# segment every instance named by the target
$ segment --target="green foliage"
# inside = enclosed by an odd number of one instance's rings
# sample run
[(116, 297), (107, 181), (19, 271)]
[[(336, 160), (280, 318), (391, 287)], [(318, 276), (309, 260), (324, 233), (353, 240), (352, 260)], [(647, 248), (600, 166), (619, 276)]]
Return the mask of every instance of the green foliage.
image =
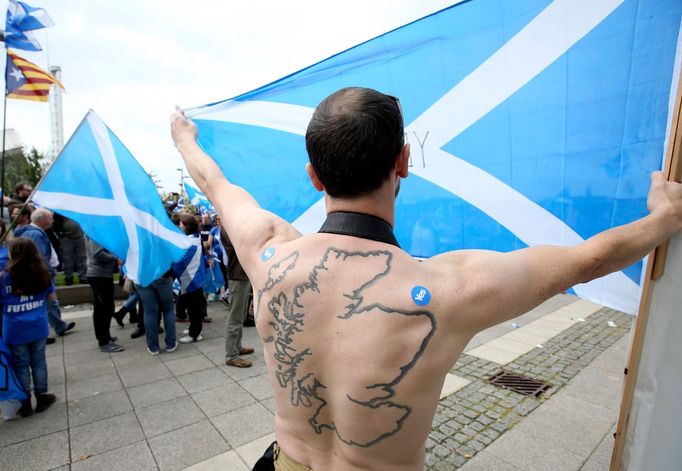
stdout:
[(5, 169), (4, 194), (9, 196), (13, 191), (16, 184), (20, 182), (26, 182), (35, 186), (43, 175), (47, 166), (45, 156), (33, 148), (28, 152), (23, 149), (14, 149), (5, 153)]

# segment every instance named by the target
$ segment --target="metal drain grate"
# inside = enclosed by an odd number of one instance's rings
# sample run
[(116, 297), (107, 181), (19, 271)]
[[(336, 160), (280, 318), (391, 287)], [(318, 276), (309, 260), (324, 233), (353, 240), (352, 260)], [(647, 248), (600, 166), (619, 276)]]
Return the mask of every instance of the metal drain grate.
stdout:
[(523, 395), (539, 397), (542, 393), (546, 391), (551, 387), (550, 385), (528, 377), (504, 371), (501, 371), (487, 381), (490, 383), (503, 388), (512, 390)]

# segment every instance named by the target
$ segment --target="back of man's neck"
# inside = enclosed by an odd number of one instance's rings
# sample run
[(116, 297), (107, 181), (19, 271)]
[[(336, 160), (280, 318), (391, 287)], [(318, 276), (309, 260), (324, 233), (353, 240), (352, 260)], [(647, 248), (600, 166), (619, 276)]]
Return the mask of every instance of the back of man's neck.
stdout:
[(360, 213), (372, 215), (380, 218), (386, 221), (394, 228), (394, 204), (382, 204), (372, 196), (353, 199), (342, 199), (330, 198), (327, 194), (326, 199), (326, 209), (327, 214), (340, 211)]

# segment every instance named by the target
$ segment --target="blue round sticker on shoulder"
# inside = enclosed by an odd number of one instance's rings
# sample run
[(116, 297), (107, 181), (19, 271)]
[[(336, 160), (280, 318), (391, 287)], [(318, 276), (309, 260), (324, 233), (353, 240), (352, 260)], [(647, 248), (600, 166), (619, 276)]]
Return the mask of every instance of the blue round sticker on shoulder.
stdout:
[(261, 256), (261, 260), (263, 261), (267, 261), (271, 259), (274, 256), (275, 252), (275, 248), (273, 247), (267, 247), (263, 252)]
[(415, 286), (411, 292), (411, 296), (414, 303), (420, 306), (424, 306), (430, 303), (431, 295), (428, 289), (422, 286)]

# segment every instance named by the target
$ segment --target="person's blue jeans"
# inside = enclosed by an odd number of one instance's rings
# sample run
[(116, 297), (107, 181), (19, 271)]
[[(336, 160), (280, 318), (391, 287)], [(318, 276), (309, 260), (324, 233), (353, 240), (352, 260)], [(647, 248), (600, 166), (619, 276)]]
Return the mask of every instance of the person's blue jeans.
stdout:
[(52, 300), (47, 300), (47, 311), (48, 321), (50, 325), (58, 336), (60, 336), (64, 334), (68, 325), (66, 322), (61, 319), (61, 311), (59, 303), (57, 299)]
[(45, 354), (46, 340), (45, 338), (28, 343), (15, 345), (7, 345), (13, 357), (13, 369), (19, 381), (27, 393), (30, 392), (31, 376), (33, 379), (34, 391), (36, 395), (43, 394), (48, 391), (48, 376), (46, 359)]
[[(61, 311), (59, 303), (57, 299), (51, 300), (46, 300), (47, 306), (46, 305), (47, 310), (48, 322), (58, 336), (60, 336), (64, 334), (68, 325), (66, 322), (61, 319)], [(56, 287), (55, 280), (56, 276), (54, 273), (52, 276), (52, 285)]]
[(168, 278), (159, 278), (146, 287), (136, 284), (135, 287), (142, 302), (144, 313), (144, 323), (147, 343), (149, 350), (155, 352), (159, 351), (158, 330), (158, 312), (162, 314), (164, 323), (166, 348), (173, 348), (176, 344), (176, 339), (175, 316), (173, 307), (172, 290), (172, 279)]
[(131, 291), (127, 300), (123, 303), (122, 308), (126, 310), (125, 311), (129, 312), (130, 311), (135, 307), (139, 297), (138, 293), (134, 290), (131, 290)]

